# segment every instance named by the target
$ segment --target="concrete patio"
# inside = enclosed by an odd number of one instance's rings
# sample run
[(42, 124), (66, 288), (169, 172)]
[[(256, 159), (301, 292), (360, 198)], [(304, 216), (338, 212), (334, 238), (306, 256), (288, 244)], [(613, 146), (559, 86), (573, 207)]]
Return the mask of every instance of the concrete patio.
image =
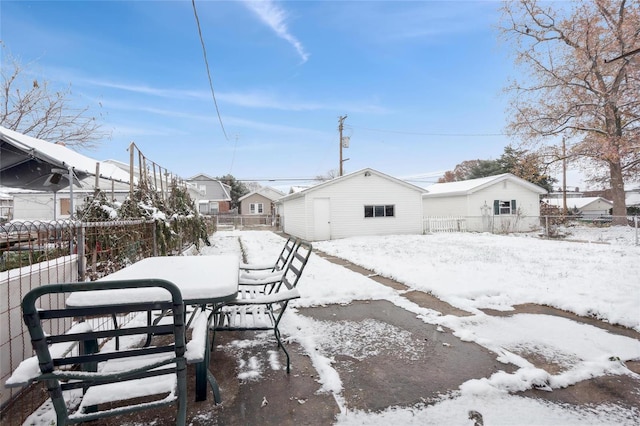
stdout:
[[(332, 393), (322, 391), (317, 368), (303, 348), (293, 341), (287, 344), (291, 359), (291, 372), (288, 376), (284, 370), (285, 358), (283, 352), (276, 349), (274, 338), (263, 332), (226, 332), (217, 334), (210, 367), (219, 383), (223, 401), (216, 406), (210, 393), (207, 401), (195, 403), (190, 396), (187, 422), (191, 425), (329, 425), (335, 423), (337, 415), (348, 416), (351, 410), (380, 412), (390, 407), (410, 407), (428, 403), (452, 391), (468, 380), (488, 377), (499, 370), (510, 372), (516, 370), (514, 366), (497, 361), (496, 354), (477, 344), (462, 341), (446, 330), (425, 323), (413, 314), (387, 301), (360, 301), (349, 304), (299, 309), (297, 314), (328, 324), (350, 322), (356, 333), (364, 337), (353, 341), (356, 350), (345, 353), (336, 348), (323, 347), (324, 355), (333, 359), (332, 367), (339, 373), (343, 386), (340, 396), (336, 399)], [(551, 392), (536, 390), (522, 391), (521, 396), (587, 407), (591, 404), (609, 402), (640, 408), (640, 380), (629, 376), (604, 376)], [(611, 333), (620, 334), (640, 340), (640, 335), (634, 331), (566, 313), (552, 308), (526, 304), (509, 313), (486, 311), (492, 315), (511, 315), (521, 312), (540, 313), (563, 316), (606, 329)], [(169, 425), (174, 423), (172, 409), (139, 413), (128, 417), (92, 422), (96, 425)], [(410, 290), (403, 295), (420, 306), (437, 310), (442, 313), (461, 316), (467, 314), (425, 293)], [(327, 259), (399, 290), (407, 290), (401, 283), (375, 276), (368, 271), (344, 261), (315, 252)], [(538, 367), (551, 371), (555, 368), (552, 360), (532, 357), (528, 360)], [(364, 335), (373, 322), (390, 331), (368, 339)], [(640, 362), (628, 362), (626, 367), (640, 375)], [(190, 371), (189, 387), (194, 387), (194, 373)], [(252, 363), (262, 365), (256, 375)], [(464, 424), (473, 425), (475, 421), (468, 419)]]

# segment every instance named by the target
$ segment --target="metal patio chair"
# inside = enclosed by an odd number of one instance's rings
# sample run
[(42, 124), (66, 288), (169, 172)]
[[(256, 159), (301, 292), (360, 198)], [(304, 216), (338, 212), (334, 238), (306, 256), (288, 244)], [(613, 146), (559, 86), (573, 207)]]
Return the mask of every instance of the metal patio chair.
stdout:
[(289, 237), (286, 241), (282, 249), (275, 262), (259, 263), (240, 263), (240, 271), (263, 271), (272, 272), (284, 269), (296, 247), (298, 240), (296, 237)]
[(213, 349), (216, 332), (221, 331), (256, 330), (273, 330), (278, 346), (285, 354), (287, 361), (287, 373), (290, 373), (290, 357), (282, 342), (279, 324), (290, 300), (300, 297), (297, 286), (312, 251), (311, 243), (304, 241), (298, 241), (295, 249), (278, 282), (269, 285), (265, 292), (253, 291), (251, 287), (258, 287), (262, 284), (240, 286), (238, 297), (234, 300), (223, 304), (214, 310), (211, 325), (214, 334), (211, 345)]
[[(78, 423), (176, 404), (176, 424), (184, 425), (186, 421), (186, 374), (184, 305), (180, 291), (174, 284), (163, 280), (146, 280), (102, 281), (45, 285), (31, 290), (23, 299), (22, 306), (24, 320), (30, 333), (40, 372), (34, 376), (28, 377), (22, 385), (44, 381), (56, 413), (58, 425)], [(103, 290), (124, 290), (142, 287), (159, 287), (168, 291), (165, 301), (148, 301), (109, 305), (107, 296), (104, 301), (97, 300), (95, 305), (79, 308), (45, 309), (47, 296), (63, 293)], [(172, 311), (160, 325), (142, 321), (131, 326), (94, 330), (91, 325), (96, 318), (129, 313), (145, 313), (151, 311)], [(163, 338), (146, 347), (121, 347), (117, 350), (100, 350), (99, 345), (111, 338), (162, 334)], [(52, 331), (51, 322), (64, 318), (79, 320), (69, 331), (58, 333)]]

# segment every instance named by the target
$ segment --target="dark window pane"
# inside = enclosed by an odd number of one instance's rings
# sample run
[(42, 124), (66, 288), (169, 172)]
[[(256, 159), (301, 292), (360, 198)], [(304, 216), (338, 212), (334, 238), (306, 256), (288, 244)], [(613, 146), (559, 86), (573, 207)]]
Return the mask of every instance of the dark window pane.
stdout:
[(384, 206), (375, 206), (375, 217), (383, 217), (384, 215)]
[(385, 216), (389, 217), (393, 217), (394, 215), (394, 206), (392, 205), (389, 205), (385, 206)]
[(373, 217), (373, 212), (374, 214), (373, 207), (374, 206), (364, 206), (364, 216), (365, 218), (369, 217)]
[(500, 201), (500, 213), (501, 215), (508, 214), (506, 215), (511, 214), (511, 205), (510, 201)]

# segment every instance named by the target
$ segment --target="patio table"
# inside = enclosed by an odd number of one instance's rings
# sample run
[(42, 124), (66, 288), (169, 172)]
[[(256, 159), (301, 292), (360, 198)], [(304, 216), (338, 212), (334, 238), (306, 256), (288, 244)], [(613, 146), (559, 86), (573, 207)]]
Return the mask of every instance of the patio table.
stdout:
[[(152, 257), (144, 259), (102, 278), (100, 281), (139, 279), (162, 279), (172, 282), (180, 289), (185, 305), (190, 305), (203, 310), (208, 305), (216, 305), (236, 298), (238, 292), (239, 260), (236, 255), (210, 255), (208, 256), (184, 256)], [(68, 307), (77, 307), (110, 304), (118, 304), (154, 300), (162, 301), (167, 298), (167, 294), (161, 290), (143, 288), (132, 290), (103, 290), (98, 298), (89, 291), (72, 294), (66, 301)], [(206, 326), (205, 349), (204, 359), (196, 364), (196, 401), (206, 400), (206, 386), (208, 378), (214, 379), (208, 368), (210, 357), (209, 332)], [(218, 389), (213, 388), (214, 394), (219, 400)]]

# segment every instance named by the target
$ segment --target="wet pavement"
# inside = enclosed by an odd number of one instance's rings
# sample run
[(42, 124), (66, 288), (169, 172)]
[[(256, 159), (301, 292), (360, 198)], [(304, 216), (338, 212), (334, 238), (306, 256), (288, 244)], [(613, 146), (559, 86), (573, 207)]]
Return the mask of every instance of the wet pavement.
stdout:
[[(460, 340), (448, 330), (424, 322), (414, 314), (387, 301), (358, 301), (350, 304), (298, 309), (297, 314), (322, 326), (331, 339), (316, 349), (332, 361), (331, 367), (338, 373), (342, 383), (342, 390), (337, 400), (332, 393), (322, 390), (318, 368), (304, 348), (295, 342), (285, 344), (291, 356), (291, 374), (286, 374), (284, 353), (278, 350), (271, 332), (217, 332), (210, 366), (219, 384), (223, 403), (215, 405), (211, 393), (207, 401), (199, 402), (189, 401), (188, 425), (332, 425), (338, 414), (356, 410), (378, 412), (391, 407), (411, 407), (417, 404), (427, 404), (452, 391), (468, 380), (486, 378), (499, 371), (514, 372), (518, 367), (497, 361), (497, 355), (477, 344)], [(631, 376), (605, 376), (585, 380), (567, 388), (552, 391), (528, 390), (518, 395), (578, 406), (610, 402), (640, 408), (640, 380)], [(448, 315), (466, 316), (470, 314), (455, 308), (423, 292), (411, 291), (404, 285), (372, 274), (343, 260), (322, 256), (403, 292), (403, 296), (422, 307), (433, 309)], [(508, 313), (486, 310), (488, 315), (505, 316), (521, 313), (535, 313), (560, 316), (603, 328), (610, 332), (640, 340), (640, 333), (544, 306), (523, 305)], [(175, 423), (172, 411), (141, 412), (126, 425), (167, 425)], [(553, 374), (560, 368), (554, 361), (531, 354), (526, 360)], [(122, 425), (122, 419), (93, 422), (97, 425)], [(640, 375), (640, 362), (627, 362), (627, 367)], [(193, 388), (194, 374), (191, 369), (189, 386)]]
[[(498, 371), (514, 372), (518, 367), (496, 361), (497, 355), (477, 344), (461, 341), (445, 329), (425, 323), (414, 314), (386, 301), (360, 301), (349, 304), (299, 309), (298, 314), (322, 323), (333, 339), (342, 342), (334, 347), (329, 345), (318, 348), (325, 356), (333, 359), (331, 366), (339, 374), (343, 388), (338, 401), (329, 393), (321, 391), (322, 385), (311, 359), (297, 343), (287, 343), (291, 358), (291, 372), (288, 376), (282, 366), (286, 362), (282, 351), (275, 351), (275, 339), (249, 332), (218, 333), (211, 366), (220, 384), (223, 402), (216, 407), (211, 401), (192, 404), (190, 411), (191, 425), (331, 425), (340, 411), (360, 410), (376, 412), (392, 407), (409, 407), (430, 402), (452, 391), (468, 380), (488, 377)], [(605, 376), (583, 381), (564, 389), (555, 389), (551, 392), (540, 390), (528, 390), (518, 395), (579, 406), (609, 402), (640, 408), (640, 380), (630, 376)], [(323, 255), (326, 259), (368, 276), (383, 284), (405, 292), (403, 296), (422, 307), (433, 309), (448, 315), (466, 316), (470, 314), (455, 308), (426, 293), (408, 290), (404, 285), (382, 277), (342, 260)], [(640, 333), (589, 318), (584, 318), (546, 306), (523, 305), (507, 313), (487, 310), (486, 314), (500, 316), (528, 313), (556, 315), (603, 328), (612, 333), (640, 339)], [(531, 355), (527, 360), (553, 374), (558, 367), (553, 361)], [(257, 377), (244, 374), (252, 369), (251, 362), (261, 366)], [(627, 368), (640, 374), (640, 362), (627, 362)], [(274, 370), (268, 367), (274, 356), (279, 359)], [(353, 349), (344, 343), (353, 339)], [(345, 336), (335, 335), (350, 330)]]

